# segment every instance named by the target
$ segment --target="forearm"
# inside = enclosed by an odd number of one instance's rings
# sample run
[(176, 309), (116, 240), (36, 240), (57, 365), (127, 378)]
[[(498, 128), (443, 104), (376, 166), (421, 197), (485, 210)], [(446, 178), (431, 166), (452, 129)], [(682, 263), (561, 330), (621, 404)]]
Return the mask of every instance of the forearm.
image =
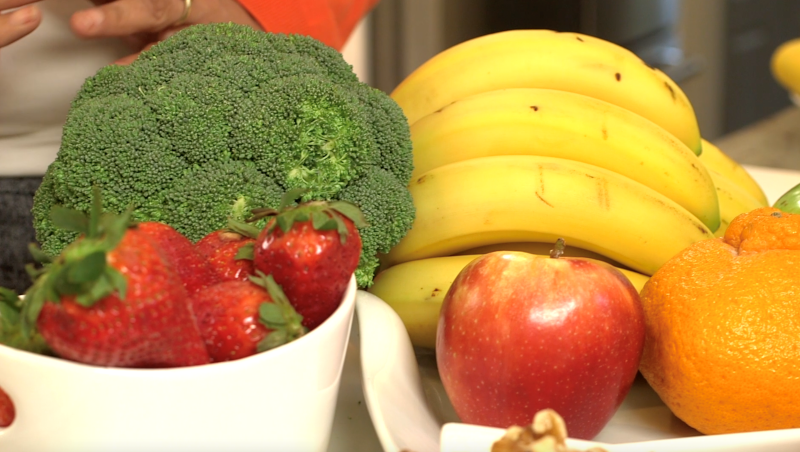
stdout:
[(281, 33), (297, 33), (311, 36), (336, 49), (341, 50), (354, 28), (363, 17), (377, 4), (379, 0), (302, 0), (290, 2), (283, 0), (238, 0), (262, 26), (266, 31)]

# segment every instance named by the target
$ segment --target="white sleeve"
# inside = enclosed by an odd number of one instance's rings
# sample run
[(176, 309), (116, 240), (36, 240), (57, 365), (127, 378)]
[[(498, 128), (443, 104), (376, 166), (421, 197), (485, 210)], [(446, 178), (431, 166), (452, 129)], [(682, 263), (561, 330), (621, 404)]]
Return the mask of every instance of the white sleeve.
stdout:
[(69, 27), (69, 19), (73, 12), (92, 6), (87, 0), (47, 0), (39, 3), (43, 13), (42, 25), (30, 35), (0, 50), (0, 176), (42, 175), (55, 156), (60, 143), (61, 129), (71, 101), (86, 78), (92, 75), (100, 68), (131, 52), (124, 44), (115, 39), (95, 40), (82, 40), (73, 35)]

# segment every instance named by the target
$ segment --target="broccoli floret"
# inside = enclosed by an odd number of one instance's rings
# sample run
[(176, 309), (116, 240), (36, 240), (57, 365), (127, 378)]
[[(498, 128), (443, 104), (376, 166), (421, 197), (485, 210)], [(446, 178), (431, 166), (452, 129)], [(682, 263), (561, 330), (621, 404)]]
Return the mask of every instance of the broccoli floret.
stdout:
[(406, 118), (400, 106), (383, 92), (367, 85), (359, 85), (358, 93), (361, 100), (368, 108), (368, 116), (379, 152), (378, 158), (382, 167), (390, 171), (399, 180), (407, 184), (411, 177), (413, 170), (413, 157), (410, 133)]
[(75, 232), (59, 228), (53, 224), (50, 213), (53, 206), (62, 204), (59, 200), (55, 198), (56, 193), (64, 190), (55, 186), (56, 180), (54, 173), (58, 172), (59, 162), (54, 162), (50, 166), (45, 174), (41, 183), (34, 196), (34, 201), (32, 209), (32, 215), (34, 223), (36, 226), (36, 239), (41, 245), (41, 249), (47, 254), (52, 255), (56, 255), (64, 248), (64, 244), (70, 243), (75, 240), (78, 234)]
[(348, 87), (335, 84), (321, 76), (304, 75), (281, 78), (269, 83), (261, 94), (272, 101), (264, 106), (264, 127), (268, 132), (268, 152), (263, 153), (257, 160), (258, 167), (285, 188), (305, 187), (310, 189), (305, 199), (331, 199), (352, 181), (361, 176), (369, 165), (377, 162), (378, 150), (365, 110), (356, 95)]
[(146, 51), (129, 66), (107, 66), (88, 79), (74, 99), (63, 131), (62, 146), (36, 195), (33, 210), (37, 239), (46, 253), (58, 254), (75, 236), (56, 229), (49, 218), (50, 207), (57, 204), (86, 212), (90, 209), (93, 186), (101, 188), (104, 210), (119, 213), (132, 204), (136, 221), (160, 221), (171, 225), (194, 241), (224, 225), (229, 217), (244, 218), (255, 207), (278, 207), (281, 193), (298, 186), (309, 189), (303, 199), (347, 199), (362, 208), (369, 226), (363, 230), (364, 249), (357, 274), (360, 287), (369, 287), (377, 264), (376, 253), (385, 253), (403, 237), (413, 223), (414, 209), (407, 187), (413, 166), (409, 128), (401, 110), (389, 96), (359, 81), (340, 53), (307, 36), (266, 33), (236, 24), (210, 24), (188, 27)]
[(227, 159), (230, 155), (227, 138), (232, 129), (230, 119), (242, 95), (240, 91), (233, 89), (225, 81), (218, 78), (192, 74), (179, 74), (166, 84), (143, 94), (145, 104), (155, 113), (160, 135), (170, 143), (175, 154), (183, 159), (190, 165), (200, 165), (211, 162)]
[(415, 214), (415, 210), (412, 198), (405, 184), (389, 171), (378, 167), (370, 167), (364, 176), (343, 189), (338, 198), (352, 203), (360, 207), (367, 221), (367, 225), (359, 230), (362, 241), (362, 252), (358, 268), (355, 274), (359, 287), (366, 288), (372, 284), (372, 279), (379, 264), (378, 255), (387, 253), (393, 245), (400, 241), (411, 227)]
[(164, 194), (161, 217), (168, 219), (172, 226), (195, 243), (212, 230), (224, 228), (229, 219), (244, 220), (251, 216), (250, 211), (256, 208), (279, 205), (283, 191), (276, 183), (257, 170), (251, 162), (233, 161), (211, 163), (189, 172), (175, 183), (172, 190)]
[[(173, 145), (161, 132), (156, 113), (141, 99), (122, 94), (116, 94), (90, 99), (71, 109), (62, 134), (62, 143), (54, 165), (49, 171), (57, 181), (53, 196), (58, 204), (88, 213), (91, 203), (93, 186), (97, 185), (103, 189), (103, 207), (108, 211), (120, 213), (131, 203), (137, 210), (150, 208), (163, 188), (170, 185), (188, 169), (186, 161), (173, 151)], [(147, 219), (137, 212), (133, 216)]]

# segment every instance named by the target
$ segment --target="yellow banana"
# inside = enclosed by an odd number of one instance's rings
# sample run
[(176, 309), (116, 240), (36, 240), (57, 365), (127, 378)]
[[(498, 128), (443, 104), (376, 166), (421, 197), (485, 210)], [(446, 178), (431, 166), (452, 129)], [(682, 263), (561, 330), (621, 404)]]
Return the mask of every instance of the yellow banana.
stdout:
[(699, 157), (700, 161), (704, 164), (707, 169), (715, 171), (740, 187), (763, 206), (768, 206), (769, 202), (763, 190), (751, 175), (737, 162), (721, 151), (718, 147), (703, 138), (703, 152)]
[(526, 87), (565, 90), (594, 97), (632, 111), (658, 124), (685, 144), (697, 155), (701, 152), (699, 126), (692, 106), (682, 89), (664, 74), (648, 66), (632, 52), (608, 42), (577, 33), (563, 33), (546, 30), (513, 30), (486, 35), (455, 45), (429, 59), (402, 81), (390, 95), (401, 107), (411, 125), (421, 118), (467, 96), (497, 89)]
[(656, 124), (628, 110), (598, 99), (565, 91), (533, 88), (517, 88), (484, 92), (457, 101), (417, 121), (411, 128), (414, 155), (415, 177), (440, 166), (468, 159), (498, 155), (536, 155), (557, 157), (584, 162), (611, 170), (652, 188), (685, 208), (713, 230), (719, 228), (719, 208), (714, 184), (698, 157), (684, 144)]
[(436, 168), (413, 180), (409, 187), (416, 209), (416, 218), (410, 231), (384, 258), (386, 268), (412, 260), (449, 255), (471, 248), (496, 243), (526, 241), (553, 242), (560, 236), (574, 246), (596, 252), (639, 272), (650, 276), (665, 262), (691, 243), (714, 236), (706, 226), (681, 206), (646, 186), (611, 171), (581, 162), (551, 157), (533, 156), (496, 156), (467, 160)]
[(741, 187), (723, 175), (711, 169), (709, 171), (714, 181), (718, 194), (720, 209), (721, 225), (714, 233), (716, 237), (722, 237), (731, 221), (738, 215), (767, 205), (762, 203)]
[(784, 87), (791, 92), (796, 94), (800, 94), (800, 37), (784, 43), (777, 48), (773, 53), (771, 60), (771, 70), (774, 78)]
[[(369, 291), (383, 300), (393, 308), (404, 323), (413, 345), (423, 347), (434, 348), (440, 308), (444, 297), (458, 274), (465, 266), (480, 255), (460, 255), (422, 259), (404, 263), (379, 273)], [(624, 269), (618, 268), (629, 280), (639, 292), (649, 278), (639, 273)]]

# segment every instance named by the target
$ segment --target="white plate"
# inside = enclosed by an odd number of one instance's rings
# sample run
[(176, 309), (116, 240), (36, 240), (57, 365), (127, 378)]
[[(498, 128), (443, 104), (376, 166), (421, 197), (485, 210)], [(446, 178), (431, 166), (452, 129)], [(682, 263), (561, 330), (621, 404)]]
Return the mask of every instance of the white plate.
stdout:
[[(358, 319), (364, 396), (376, 433), (385, 452), (489, 452), (492, 443), (503, 434), (504, 430), (460, 424), (444, 391), (437, 373), (433, 353), (419, 349), (415, 352), (402, 323), (391, 307), (374, 295), (359, 290), (356, 301)], [(726, 435), (704, 436), (686, 425), (672, 414), (644, 380), (638, 378), (621, 407), (593, 442), (570, 440), (570, 446), (585, 449), (592, 445), (601, 445), (610, 452), (734, 451), (739, 452), (762, 450), (773, 452), (795, 452), (800, 450), (800, 429)]]
[(793, 103), (799, 107), (800, 107), (800, 94), (796, 93), (790, 92), (789, 96)]

